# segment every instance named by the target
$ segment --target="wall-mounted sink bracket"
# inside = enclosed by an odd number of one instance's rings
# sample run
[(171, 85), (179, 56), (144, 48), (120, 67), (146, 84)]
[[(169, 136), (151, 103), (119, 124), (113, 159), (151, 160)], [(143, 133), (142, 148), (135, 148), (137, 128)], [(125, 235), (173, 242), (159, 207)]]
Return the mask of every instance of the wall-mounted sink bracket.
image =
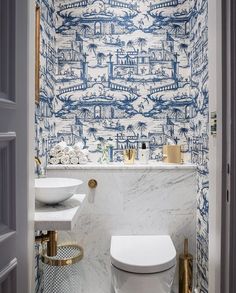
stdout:
[(57, 236), (58, 236), (56, 231), (48, 231), (47, 234), (43, 234), (39, 236), (36, 236), (35, 239), (36, 242), (41, 242), (42, 244), (46, 243), (47, 247), (47, 256), (51, 256), (49, 257), (56, 256), (57, 254)]

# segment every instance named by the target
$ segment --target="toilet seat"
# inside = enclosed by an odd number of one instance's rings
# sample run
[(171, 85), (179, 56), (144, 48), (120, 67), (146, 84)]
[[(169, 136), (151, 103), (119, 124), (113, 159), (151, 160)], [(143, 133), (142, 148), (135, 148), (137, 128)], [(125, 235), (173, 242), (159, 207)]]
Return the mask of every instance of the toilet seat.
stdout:
[(117, 268), (128, 272), (135, 273), (144, 274), (157, 273), (162, 272), (171, 268), (176, 265), (176, 251), (173, 243), (169, 235), (165, 235), (135, 236), (112, 236), (111, 241), (111, 247), (110, 251), (111, 259), (111, 263)]

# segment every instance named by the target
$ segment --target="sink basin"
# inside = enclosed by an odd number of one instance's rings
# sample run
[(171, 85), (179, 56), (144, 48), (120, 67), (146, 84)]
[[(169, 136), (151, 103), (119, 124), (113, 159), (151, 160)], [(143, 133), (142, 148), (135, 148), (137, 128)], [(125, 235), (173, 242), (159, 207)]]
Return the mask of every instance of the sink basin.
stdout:
[(77, 191), (78, 187), (83, 183), (81, 180), (68, 178), (38, 178), (40, 179), (35, 179), (35, 190), (36, 200), (42, 203), (47, 204), (57, 204), (66, 200), (73, 196)]

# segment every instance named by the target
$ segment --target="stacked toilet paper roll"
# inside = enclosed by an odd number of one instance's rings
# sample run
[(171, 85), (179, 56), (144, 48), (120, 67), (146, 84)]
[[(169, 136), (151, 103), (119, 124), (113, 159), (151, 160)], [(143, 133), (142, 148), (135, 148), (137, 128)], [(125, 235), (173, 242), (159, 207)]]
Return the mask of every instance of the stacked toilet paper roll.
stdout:
[(50, 150), (49, 155), (50, 156), (49, 163), (53, 165), (59, 165), (57, 164), (68, 165), (70, 164), (74, 165), (81, 164), (85, 164), (89, 161), (88, 156), (88, 152), (85, 148), (84, 150), (82, 144), (78, 143), (72, 146), (68, 146), (65, 142), (61, 142), (57, 144)]

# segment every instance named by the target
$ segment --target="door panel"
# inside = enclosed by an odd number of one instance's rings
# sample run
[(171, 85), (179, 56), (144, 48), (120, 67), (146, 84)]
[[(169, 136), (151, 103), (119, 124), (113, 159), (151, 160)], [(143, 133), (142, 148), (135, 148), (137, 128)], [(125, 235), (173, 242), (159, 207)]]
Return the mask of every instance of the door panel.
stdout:
[(0, 45), (1, 43), (0, 50), (0, 101), (1, 103), (12, 107), (15, 100), (15, 50), (16, 46), (15, 45), (15, 39), (16, 35), (15, 22), (16, 15), (15, 14), (16, 4), (16, 0), (1, 0), (0, 3)]
[(0, 234), (3, 228), (9, 230), (9, 231), (14, 230), (15, 232), (16, 226), (15, 210), (16, 202), (16, 191), (14, 182), (16, 178), (15, 172), (16, 168), (15, 163), (15, 145), (16, 133), (4, 133), (0, 135)]
[[(0, 114), (2, 119), (0, 127), (0, 250), (1, 254), (0, 267), (0, 292), (9, 293), (17, 292), (16, 289), (16, 278), (14, 277), (17, 263), (16, 250), (16, 175), (16, 160), (15, 155), (16, 151), (15, 147), (16, 135), (14, 120), (16, 109), (15, 100), (15, 13), (15, 0), (1, 0), (0, 3), (0, 85)], [(6, 116), (2, 112), (5, 107), (10, 108)], [(10, 132), (2, 132), (9, 128)], [(9, 123), (9, 118), (12, 121)]]
[(28, 0), (0, 0), (0, 293), (31, 293), (32, 284), (30, 278), (33, 268), (33, 261), (31, 265), (33, 257), (33, 211), (34, 195), (32, 190), (31, 197), (31, 201), (29, 194), (33, 184), (33, 179), (29, 180), (33, 175), (33, 169), (30, 165), (33, 161), (33, 134), (29, 135), (31, 129), (33, 130), (34, 86), (33, 88), (34, 80), (30, 80), (34, 69), (33, 48), (29, 49), (29, 37), (33, 43), (34, 36), (31, 35), (31, 28), (29, 22), (29, 13), (34, 1)]
[(4, 252), (1, 257), (0, 272), (6, 266), (15, 258), (16, 250), (16, 207), (15, 172), (16, 168), (15, 163), (15, 145), (16, 133), (0, 133), (0, 251)]
[(9, 293), (16, 292), (16, 268), (17, 262), (15, 258), (11, 263), (9, 263), (3, 271), (0, 271), (0, 293)]

